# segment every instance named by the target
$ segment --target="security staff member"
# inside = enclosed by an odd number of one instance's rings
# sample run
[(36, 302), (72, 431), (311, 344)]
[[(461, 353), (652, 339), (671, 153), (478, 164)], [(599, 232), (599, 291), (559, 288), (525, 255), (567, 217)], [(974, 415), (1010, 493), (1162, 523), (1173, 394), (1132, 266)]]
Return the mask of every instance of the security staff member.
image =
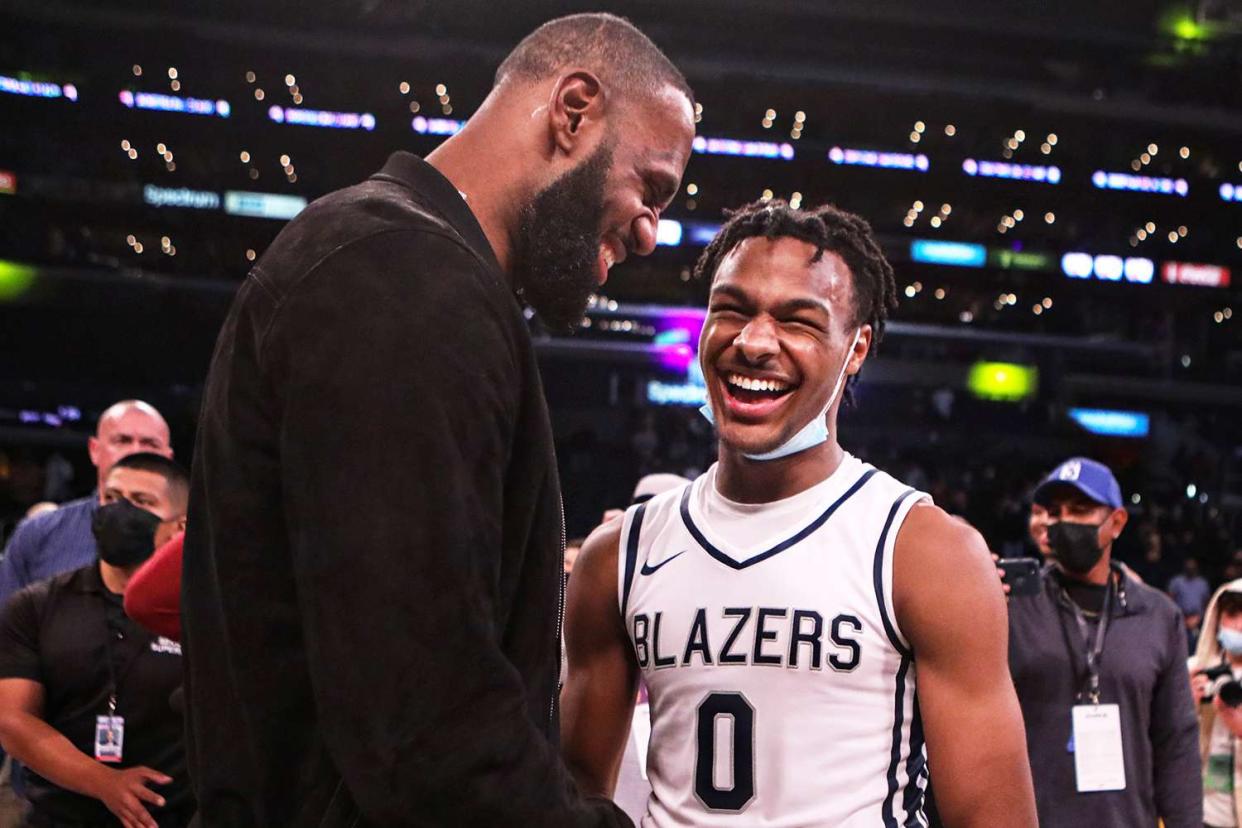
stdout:
[(1167, 596), (1137, 581), (1111, 559), (1111, 548), (1128, 520), (1118, 483), (1107, 466), (1086, 458), (1073, 458), (1059, 465), (1036, 489), (1032, 498), (1043, 511), (1031, 524), (1031, 535), (1051, 562), (1044, 570), (1041, 590), (1033, 596), (1009, 596), (1010, 667), (1024, 718), (1041, 825), (1122, 828), (1156, 825), (1158, 817), (1167, 828), (1201, 828), (1203, 822), (1197, 724), (1185, 669), (1186, 645), (1180, 612)]
[(176, 828), (187, 824), (194, 809), (185, 769), (181, 716), (170, 707), (170, 695), (182, 682), (181, 648), (173, 641), (147, 633), (123, 614), (122, 597), (131, 574), (153, 553), (156, 545), (184, 528), (188, 475), (171, 459), (141, 452), (118, 461), (107, 475), (102, 500), (92, 522), (100, 559), (95, 563), (28, 586), (11, 597), (0, 620), (0, 740), (6, 750), (27, 766), (26, 790), (32, 806), (29, 824), (41, 828), (90, 828), (123, 825), (127, 828)]

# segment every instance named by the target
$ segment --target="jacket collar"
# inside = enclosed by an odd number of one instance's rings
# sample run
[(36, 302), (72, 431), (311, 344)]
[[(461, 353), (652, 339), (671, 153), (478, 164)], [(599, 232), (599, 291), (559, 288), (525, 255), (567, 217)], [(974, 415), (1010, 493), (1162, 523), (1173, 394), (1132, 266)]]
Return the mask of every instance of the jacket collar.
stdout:
[[(1116, 617), (1145, 613), (1151, 610), (1153, 605), (1149, 587), (1145, 586), (1134, 578), (1127, 568), (1114, 561), (1111, 571), (1116, 579), (1112, 597), (1112, 614)], [(1056, 565), (1048, 562), (1044, 568), (1045, 576), (1044, 581), (1046, 591), (1059, 606), (1063, 589)]]
[(430, 164), (420, 157), (405, 151), (393, 152), (379, 173), (371, 178), (393, 181), (407, 188), (420, 205), (435, 212), (454, 228), (473, 250), (498, 273), (503, 273), (493, 250), (481, 226), (462, 195), (450, 181)]

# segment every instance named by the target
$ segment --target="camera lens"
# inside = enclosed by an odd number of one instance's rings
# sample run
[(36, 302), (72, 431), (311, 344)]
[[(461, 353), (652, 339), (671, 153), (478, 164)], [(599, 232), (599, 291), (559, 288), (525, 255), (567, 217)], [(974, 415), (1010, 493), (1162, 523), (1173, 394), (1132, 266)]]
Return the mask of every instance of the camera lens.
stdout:
[(1242, 704), (1242, 684), (1235, 680), (1231, 680), (1221, 685), (1218, 691), (1218, 694), (1223, 704), (1230, 707), (1237, 707)]

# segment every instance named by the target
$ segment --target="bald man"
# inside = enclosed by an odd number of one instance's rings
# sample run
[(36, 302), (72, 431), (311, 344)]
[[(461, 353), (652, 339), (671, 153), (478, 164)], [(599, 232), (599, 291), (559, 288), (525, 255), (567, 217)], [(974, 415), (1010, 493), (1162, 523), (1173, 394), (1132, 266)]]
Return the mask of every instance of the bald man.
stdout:
[(172, 458), (169, 427), (160, 412), (148, 403), (138, 400), (123, 400), (109, 407), (99, 418), (95, 435), (88, 440), (89, 456), (97, 471), (97, 488), (87, 496), (66, 503), (53, 511), (30, 517), (19, 524), (7, 546), (0, 567), (0, 606), (18, 590), (32, 583), (94, 563), (97, 553), (91, 526), (92, 518), (99, 505), (104, 480), (114, 464), (123, 457), (140, 452), (149, 452)]

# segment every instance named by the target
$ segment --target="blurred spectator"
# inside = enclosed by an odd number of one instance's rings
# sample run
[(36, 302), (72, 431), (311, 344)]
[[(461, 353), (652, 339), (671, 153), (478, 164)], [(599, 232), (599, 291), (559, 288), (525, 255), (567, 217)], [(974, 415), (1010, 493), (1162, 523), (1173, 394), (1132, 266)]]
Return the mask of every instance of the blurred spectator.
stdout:
[(1239, 817), (1242, 813), (1242, 769), (1237, 762), (1242, 736), (1242, 708), (1224, 703), (1220, 690), (1224, 684), (1242, 679), (1242, 580), (1225, 584), (1212, 596), (1204, 618), (1204, 631), (1194, 656), (1190, 661), (1192, 695), (1197, 704), (1200, 726), (1200, 750), (1204, 781), (1204, 821), (1206, 828), (1222, 828), (1239, 825)]
[(1198, 558), (1188, 557), (1183, 563), (1182, 572), (1171, 579), (1168, 584), (1168, 592), (1188, 620), (1192, 617), (1201, 617), (1211, 595), (1211, 587), (1200, 571)]
[(1159, 588), (1163, 588), (1167, 585), (1174, 570), (1164, 555), (1164, 545), (1162, 535), (1156, 529), (1152, 528), (1145, 532), (1141, 538), (1142, 557), (1131, 566), (1146, 583)]
[[(8, 544), (0, 568), (0, 606), (18, 590), (35, 582), (93, 563), (96, 557), (96, 544), (91, 532), (91, 521), (101, 501), (101, 490), (67, 503), (54, 511), (28, 519), (18, 526)], [(87, 442), (91, 461), (98, 471), (97, 481), (100, 488), (114, 464), (123, 457), (139, 452), (149, 452), (172, 458), (168, 425), (160, 413), (147, 403), (136, 400), (125, 400), (112, 405), (100, 416), (95, 435)]]
[[(1166, 828), (1202, 827), (1202, 791), (1193, 706), (1185, 674), (1186, 644), (1180, 612), (1168, 597), (1132, 578), (1111, 560), (1113, 545), (1128, 521), (1119, 486), (1108, 467), (1086, 458), (1074, 458), (1061, 464), (1035, 490), (1030, 534), (1050, 561), (1036, 595), (1010, 597), (1010, 667), (1023, 713), (1041, 824), (1051, 826), (1092, 826), (1096, 828), (1129, 828), (1163, 821)], [(1082, 768), (1101, 747), (1074, 723), (1088, 720), (1107, 723), (1123, 750), (1098, 776)]]
[(29, 824), (36, 826), (93, 826), (116, 825), (171, 828), (188, 825), (193, 809), (182, 743), (183, 722), (169, 700), (182, 681), (181, 649), (176, 642), (149, 634), (123, 614), (122, 596), (132, 575), (161, 542), (183, 527), (188, 491), (188, 476), (175, 462), (161, 455), (139, 452), (116, 461), (105, 478), (101, 504), (91, 519), (100, 557), (96, 562), (23, 588), (6, 605), (0, 625), (0, 737), (6, 750), (26, 766), (26, 789), (32, 808)]

